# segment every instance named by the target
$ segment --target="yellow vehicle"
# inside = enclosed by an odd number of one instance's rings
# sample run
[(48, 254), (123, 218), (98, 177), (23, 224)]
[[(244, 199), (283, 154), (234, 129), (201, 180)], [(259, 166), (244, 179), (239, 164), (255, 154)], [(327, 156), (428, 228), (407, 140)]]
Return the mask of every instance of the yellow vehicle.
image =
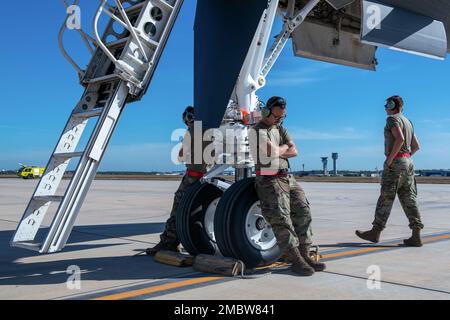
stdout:
[(17, 175), (22, 178), (25, 179), (29, 179), (40, 178), (44, 174), (45, 168), (39, 167), (30, 166), (22, 165), (22, 168), (18, 170)]

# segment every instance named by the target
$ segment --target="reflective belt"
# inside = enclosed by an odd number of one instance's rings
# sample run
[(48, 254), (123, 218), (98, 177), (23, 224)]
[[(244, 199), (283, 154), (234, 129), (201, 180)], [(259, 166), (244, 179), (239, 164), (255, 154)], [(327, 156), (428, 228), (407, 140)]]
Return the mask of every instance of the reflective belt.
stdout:
[(204, 177), (205, 175), (205, 173), (192, 170), (187, 170), (187, 176), (195, 178), (199, 178), (200, 179)]
[(409, 158), (411, 157), (411, 153), (401, 153), (397, 154), (395, 158)]
[(282, 177), (286, 177), (288, 176), (288, 172), (283, 170), (256, 170), (256, 175), (259, 176), (265, 176)]

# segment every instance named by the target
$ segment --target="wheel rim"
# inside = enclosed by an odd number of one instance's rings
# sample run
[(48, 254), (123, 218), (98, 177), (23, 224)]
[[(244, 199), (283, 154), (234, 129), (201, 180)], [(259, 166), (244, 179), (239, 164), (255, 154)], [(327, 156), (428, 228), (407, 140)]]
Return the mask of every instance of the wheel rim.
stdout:
[(220, 200), (220, 198), (218, 198), (211, 202), (211, 203), (208, 207), (205, 213), (204, 222), (204, 227), (207, 234), (210, 239), (214, 242), (216, 242), (216, 239), (214, 229), (214, 220), (217, 207)]
[(246, 237), (249, 242), (255, 249), (260, 250), (268, 250), (274, 247), (277, 243), (275, 235), (270, 225), (266, 221), (262, 215), (260, 204), (260, 200), (250, 207), (247, 213), (245, 227)]

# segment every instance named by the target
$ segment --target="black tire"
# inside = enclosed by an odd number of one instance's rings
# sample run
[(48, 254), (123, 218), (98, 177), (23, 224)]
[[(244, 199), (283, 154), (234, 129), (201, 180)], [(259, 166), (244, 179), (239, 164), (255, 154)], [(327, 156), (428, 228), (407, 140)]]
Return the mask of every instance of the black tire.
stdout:
[(176, 214), (176, 224), (177, 234), (185, 250), (192, 255), (205, 254), (214, 255), (217, 251), (217, 243), (208, 234), (205, 228), (205, 217), (206, 211), (210, 205), (212, 203), (223, 195), (223, 191), (213, 185), (207, 183), (203, 184), (197, 182), (186, 192), (181, 201)]
[(214, 225), (215, 225), (215, 235), (220, 252), (225, 256), (234, 258), (243, 261), (248, 268), (252, 268), (270, 264), (278, 260), (281, 255), (280, 249), (276, 244), (266, 250), (260, 250), (251, 245), (246, 234), (246, 220), (248, 212), (259, 200), (255, 187), (255, 179), (251, 178), (237, 182), (227, 190), (221, 199), (217, 207)]

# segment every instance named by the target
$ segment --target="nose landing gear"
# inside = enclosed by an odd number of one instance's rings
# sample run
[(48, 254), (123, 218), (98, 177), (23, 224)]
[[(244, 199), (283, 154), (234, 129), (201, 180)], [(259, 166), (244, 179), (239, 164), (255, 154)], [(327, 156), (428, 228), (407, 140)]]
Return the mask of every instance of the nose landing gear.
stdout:
[(278, 260), (281, 255), (276, 239), (270, 224), (266, 222), (262, 214), (259, 199), (256, 191), (254, 178), (248, 178), (239, 181), (230, 186), (226, 192), (213, 184), (199, 182), (190, 188), (183, 198), (178, 209), (176, 221), (178, 235), (186, 251), (193, 255), (205, 254), (210, 255), (220, 255), (240, 260), (249, 268), (270, 264)]
[(213, 228), (216, 208), (219, 201), (223, 194), (223, 191), (214, 185), (208, 183), (202, 184), (198, 182), (190, 188), (181, 201), (177, 212), (176, 225), (178, 236), (186, 251), (193, 255), (204, 254), (215, 255), (217, 252), (217, 246)]

